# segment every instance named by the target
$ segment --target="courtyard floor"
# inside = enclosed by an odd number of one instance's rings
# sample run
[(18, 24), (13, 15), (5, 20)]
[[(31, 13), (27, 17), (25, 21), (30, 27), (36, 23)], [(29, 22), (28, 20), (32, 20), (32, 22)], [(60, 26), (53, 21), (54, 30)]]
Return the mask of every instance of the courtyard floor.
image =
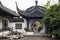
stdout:
[[(18, 40), (54, 40), (52, 38), (46, 37), (35, 37), (37, 36), (33, 37), (35, 36), (31, 36), (29, 37), (25, 37), (21, 39), (15, 39)], [(11, 40), (9, 39), (0, 39), (1, 40)], [(15, 40), (14, 38), (13, 40)]]
[[(46, 35), (48, 34), (37, 34), (39, 35), (35, 34), (33, 36), (33, 32), (28, 33), (30, 32), (27, 33), (29, 34), (26, 33), (23, 38), (15, 39), (12, 40), (54, 40)], [(11, 40), (9, 39), (0, 39), (1, 40)], [(31, 34), (31, 35), (30, 36), (30, 34)]]
[(20, 40), (53, 40), (51, 38), (43, 37), (24, 37), (24, 38)]

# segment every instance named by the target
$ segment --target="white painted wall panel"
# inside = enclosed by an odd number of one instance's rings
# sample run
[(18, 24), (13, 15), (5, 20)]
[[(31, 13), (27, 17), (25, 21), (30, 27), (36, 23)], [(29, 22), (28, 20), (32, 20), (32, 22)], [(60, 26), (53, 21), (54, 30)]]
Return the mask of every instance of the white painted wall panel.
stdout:
[(23, 29), (27, 27), (27, 22), (25, 18), (24, 21), (25, 22), (16, 22), (16, 24), (22, 24), (22, 29), (15, 29), (15, 30), (24, 34), (26, 31)]
[(25, 28), (27, 27), (27, 23), (26, 19), (24, 19), (24, 23), (22, 24), (24, 29)]
[(15, 31), (15, 23), (9, 23), (9, 27), (14, 29), (12, 30)]

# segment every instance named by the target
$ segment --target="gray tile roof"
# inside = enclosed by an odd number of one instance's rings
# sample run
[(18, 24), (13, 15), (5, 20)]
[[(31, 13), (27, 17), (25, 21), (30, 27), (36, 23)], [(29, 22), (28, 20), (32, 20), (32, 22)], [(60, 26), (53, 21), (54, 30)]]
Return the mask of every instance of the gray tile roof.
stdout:
[(36, 5), (38, 6), (33, 6), (25, 10), (24, 12), (22, 11), (18, 8), (18, 10), (17, 10), (20, 15), (27, 17), (43, 17), (45, 12), (46, 8), (45, 8), (41, 6), (40, 6)]
[[(7, 13), (14, 16), (18, 16), (20, 15), (16, 14), (16, 12), (11, 10), (12, 9), (9, 9), (6, 7), (2, 5), (1, 0), (0, 3), (0, 10), (2, 10), (6, 12), (5, 15)], [(1, 14), (1, 13), (0, 12), (0, 14)]]

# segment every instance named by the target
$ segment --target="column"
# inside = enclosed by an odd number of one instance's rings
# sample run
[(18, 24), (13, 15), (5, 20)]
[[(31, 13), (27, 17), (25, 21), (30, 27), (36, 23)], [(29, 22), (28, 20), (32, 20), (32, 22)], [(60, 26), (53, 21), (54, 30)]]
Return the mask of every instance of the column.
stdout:
[(27, 19), (27, 28), (29, 31), (29, 19)]

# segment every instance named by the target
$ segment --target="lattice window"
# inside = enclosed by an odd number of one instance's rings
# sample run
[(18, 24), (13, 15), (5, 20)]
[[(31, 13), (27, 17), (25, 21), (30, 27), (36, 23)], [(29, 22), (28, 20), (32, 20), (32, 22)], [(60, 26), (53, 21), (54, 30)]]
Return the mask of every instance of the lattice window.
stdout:
[(22, 24), (16, 24), (16, 29), (22, 29)]

